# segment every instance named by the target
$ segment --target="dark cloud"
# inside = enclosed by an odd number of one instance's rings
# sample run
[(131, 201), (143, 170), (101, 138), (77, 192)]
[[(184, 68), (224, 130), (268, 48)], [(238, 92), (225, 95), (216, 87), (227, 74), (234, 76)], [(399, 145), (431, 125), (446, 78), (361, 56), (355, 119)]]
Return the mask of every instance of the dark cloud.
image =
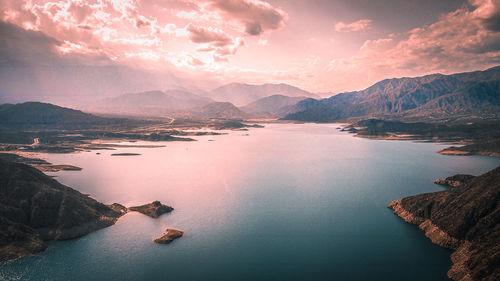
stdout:
[(148, 21), (144, 21), (140, 19), (137, 19), (136, 22), (136, 27), (139, 28), (147, 26), (149, 26), (152, 24)]
[(88, 15), (90, 15), (92, 12), (92, 8), (87, 5), (84, 4), (82, 5), (74, 3), (71, 3), (71, 5), (68, 11), (73, 14), (78, 23), (80, 23), (86, 19)]
[(189, 33), (189, 37), (192, 42), (197, 43), (209, 43), (216, 47), (221, 47), (230, 45), (234, 42), (229, 36), (224, 33), (220, 31), (213, 30), (199, 26), (197, 26), (190, 24), (185, 28)]
[[(172, 88), (179, 83), (184, 83), (182, 79), (170, 73), (153, 73), (118, 64), (101, 55), (74, 54), (60, 54), (58, 50), (64, 43), (38, 31), (29, 31), (15, 25), (0, 21), (0, 92), (5, 102), (41, 101), (62, 101), (77, 104), (79, 100), (100, 98), (129, 92), (136, 92), (154, 89)], [(198, 65), (204, 63), (192, 57), (191, 64)]]
[(26, 30), (16, 25), (0, 21), (0, 49), (0, 64), (8, 64), (12, 65), (16, 64), (29, 65), (73, 65), (77, 64), (88, 65), (102, 65), (111, 64), (112, 62), (107, 56), (92, 48), (94, 53), (90, 54), (74, 52), (66, 54), (62, 53), (59, 48), (64, 46), (64, 42), (49, 36), (39, 31)]
[(244, 0), (240, 1), (228, 0), (207, 0), (210, 4), (211, 8), (221, 11), (224, 17), (229, 20), (234, 20), (242, 23), (245, 27), (245, 32), (250, 35), (258, 35), (268, 30), (274, 30), (283, 26), (287, 16), (285, 12), (272, 6), (269, 3), (258, 0)]
[(492, 52), (496, 52), (500, 51), (500, 36), (489, 36), (482, 38), (481, 38), (480, 42), (479, 40), (475, 42), (467, 44), (464, 44), (457, 46), (456, 51), (461, 51), (467, 53), (480, 55)]
[(498, 12), (494, 14), (487, 18), (483, 19), (483, 23), (486, 29), (497, 32), (500, 32), (500, 12)]
[(261, 26), (258, 22), (250, 22), (245, 24), (245, 31), (247, 34), (254, 35), (258, 35), (262, 33), (263, 31), (262, 27)]
[(0, 43), (0, 64), (24, 64), (28, 63), (47, 64), (60, 60), (56, 47), (63, 43), (40, 32), (25, 30), (15, 25), (0, 21)]

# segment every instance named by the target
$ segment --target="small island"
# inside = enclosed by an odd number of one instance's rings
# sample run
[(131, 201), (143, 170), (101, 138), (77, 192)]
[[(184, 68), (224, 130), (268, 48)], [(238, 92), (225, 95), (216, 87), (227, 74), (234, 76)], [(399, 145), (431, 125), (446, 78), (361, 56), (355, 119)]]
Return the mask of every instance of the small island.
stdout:
[(129, 211), (136, 211), (153, 218), (157, 218), (163, 214), (168, 213), (174, 210), (171, 206), (164, 205), (159, 201), (154, 201), (154, 202), (147, 204), (139, 206), (136, 206), (128, 208)]
[(153, 240), (153, 242), (160, 244), (168, 244), (172, 242), (174, 240), (179, 238), (183, 236), (184, 232), (180, 230), (172, 228), (167, 228), (163, 234), (159, 237)]
[(110, 155), (113, 156), (138, 156), (142, 154), (137, 153), (114, 153)]

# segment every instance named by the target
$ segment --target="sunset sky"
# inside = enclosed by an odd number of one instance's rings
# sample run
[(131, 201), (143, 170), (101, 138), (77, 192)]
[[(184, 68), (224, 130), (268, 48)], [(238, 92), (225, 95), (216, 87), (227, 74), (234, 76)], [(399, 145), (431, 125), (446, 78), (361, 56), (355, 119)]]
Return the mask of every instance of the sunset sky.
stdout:
[(43, 64), (65, 64), (89, 66), (116, 65), (199, 81), (202, 88), (230, 82), (263, 83), (288, 83), (312, 92), (337, 92), (362, 89), (384, 78), (421, 75), (438, 72), (449, 73), (483, 69), (500, 64), (500, 0), (473, 0), (469, 1), (437, 0), (299, 0), (295, 1), (273, 0), (266, 1), (254, 0), (96, 0), (92, 1), (66, 0), (57, 1), (1, 0), (0, 12), (1, 20), (0, 65), (4, 68), (20, 62), (30, 65)]

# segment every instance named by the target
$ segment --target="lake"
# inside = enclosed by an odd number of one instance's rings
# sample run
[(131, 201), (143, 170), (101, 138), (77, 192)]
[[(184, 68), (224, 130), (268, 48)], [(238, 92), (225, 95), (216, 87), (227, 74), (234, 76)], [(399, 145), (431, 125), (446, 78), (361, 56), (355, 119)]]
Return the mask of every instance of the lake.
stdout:
[[(138, 213), (130, 213), (121, 218), (115, 225), (74, 240), (49, 242), (49, 250), (39, 255), (26, 257), (0, 267), (0, 280), (324, 280), (447, 280), (446, 273), (450, 266), (450, 251), (432, 244), (417, 227), (406, 223), (386, 207), (392, 200), (419, 193), (445, 190), (440, 186), (433, 184), (434, 180), (459, 173), (480, 174), (500, 165), (500, 159), (486, 156), (446, 156), (435, 153), (444, 145), (429, 143), (361, 139), (336, 129), (339, 124), (269, 124), (264, 128), (257, 128), (247, 131), (229, 131), (228, 135), (195, 137), (197, 142), (163, 142), (164, 148), (124, 148), (68, 154), (51, 154), (41, 156), (54, 164), (68, 164), (82, 167), (83, 171), (64, 171), (50, 174), (63, 183), (104, 203), (116, 202), (129, 206), (144, 204), (156, 200), (176, 208), (173, 212), (154, 219)], [(186, 230), (185, 236), (168, 245), (160, 245), (152, 242), (167, 226)], [(140, 156), (111, 156), (112, 153), (140, 153)]]

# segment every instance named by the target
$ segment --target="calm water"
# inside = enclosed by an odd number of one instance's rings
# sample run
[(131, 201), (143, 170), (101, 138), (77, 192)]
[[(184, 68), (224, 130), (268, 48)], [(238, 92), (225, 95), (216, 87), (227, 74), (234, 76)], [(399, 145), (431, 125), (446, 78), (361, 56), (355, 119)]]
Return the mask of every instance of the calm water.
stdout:
[[(61, 182), (106, 203), (118, 202), (130, 206), (158, 200), (175, 208), (174, 212), (155, 219), (136, 213), (127, 214), (115, 225), (78, 239), (50, 243), (47, 251), (42, 254), (17, 260), (0, 268), (0, 280), (447, 280), (446, 273), (450, 265), (449, 251), (431, 244), (417, 227), (405, 223), (385, 207), (390, 201), (413, 194), (442, 190), (432, 180), (458, 173), (479, 174), (500, 165), (500, 159), (479, 156), (467, 157), (444, 156), (434, 153), (442, 147), (436, 144), (395, 141), (378, 141), (356, 138), (336, 130), (337, 125), (282, 125), (274, 124), (262, 129), (252, 129), (246, 137), (243, 132), (232, 132), (228, 135), (198, 137), (198, 142), (168, 142), (164, 148), (125, 148), (114, 151), (86, 152), (77, 154), (47, 155), (47, 159), (56, 164), (70, 164), (82, 167), (84, 171), (55, 173)], [(169, 245), (158, 245), (151, 241), (168, 226), (183, 229), (187, 235)], [(118, 152), (138, 152), (141, 156), (115, 157), (109, 155)]]

